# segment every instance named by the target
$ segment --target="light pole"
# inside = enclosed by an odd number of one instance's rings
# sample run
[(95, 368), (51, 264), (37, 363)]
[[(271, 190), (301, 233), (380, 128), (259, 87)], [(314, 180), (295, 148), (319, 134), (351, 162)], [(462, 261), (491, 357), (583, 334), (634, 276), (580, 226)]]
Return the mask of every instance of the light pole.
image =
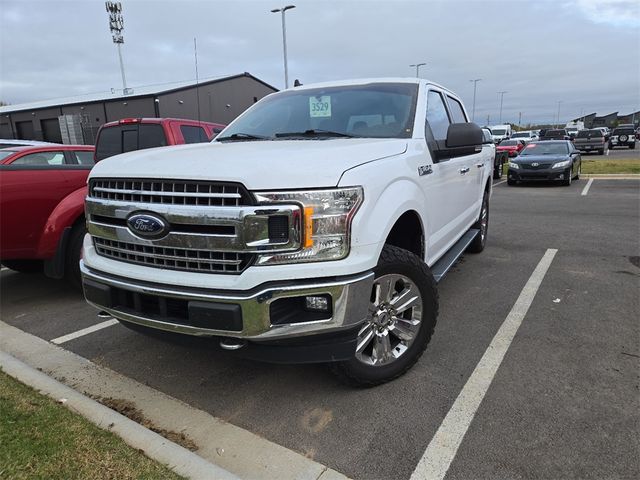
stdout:
[(106, 1), (105, 4), (106, 10), (109, 15), (109, 26), (113, 41), (117, 46), (118, 54), (123, 86), (123, 95), (129, 94), (130, 92), (126, 85), (126, 80), (121, 49), (121, 45), (125, 42), (122, 33), (124, 29), (121, 2)]
[(286, 89), (289, 86), (288, 81), (288, 73), (287, 54), (286, 33), (285, 12), (296, 7), (295, 5), (290, 5), (277, 9), (272, 9), (270, 13), (281, 13), (282, 23), (283, 46), (284, 58), (285, 87)]
[(475, 117), (476, 94), (477, 82), (483, 80), (481, 79), (473, 79), (468, 81), (473, 82), (474, 86), (473, 100), (472, 115), (472, 121), (474, 121)]
[(503, 102), (503, 98), (505, 93), (509, 93), (506, 91), (499, 91), (501, 92), (497, 92), (500, 96), (500, 109), (499, 120), (499, 124), (502, 124), (502, 118)]
[(562, 101), (558, 101), (557, 121), (556, 128), (559, 128), (560, 122), (560, 112), (561, 104), (563, 103)]
[(424, 63), (412, 64), (408, 66), (413, 67), (417, 68), (416, 69), (416, 76), (418, 79), (419, 75), (419, 68), (426, 65), (426, 63), (422, 62)]

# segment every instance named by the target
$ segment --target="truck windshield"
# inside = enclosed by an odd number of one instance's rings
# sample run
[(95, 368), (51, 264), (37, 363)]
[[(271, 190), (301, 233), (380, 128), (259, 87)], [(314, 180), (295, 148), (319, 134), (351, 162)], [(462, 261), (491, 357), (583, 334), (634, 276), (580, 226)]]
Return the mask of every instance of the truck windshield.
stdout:
[(292, 90), (270, 96), (259, 102), (229, 126), (216, 141), (245, 141), (287, 139), (320, 139), (358, 137), (379, 138), (409, 138), (412, 134), (418, 88), (417, 84), (391, 83), (377, 83), (362, 85)]
[(506, 131), (505, 129), (493, 129), (492, 132), (495, 135), (505, 135)]

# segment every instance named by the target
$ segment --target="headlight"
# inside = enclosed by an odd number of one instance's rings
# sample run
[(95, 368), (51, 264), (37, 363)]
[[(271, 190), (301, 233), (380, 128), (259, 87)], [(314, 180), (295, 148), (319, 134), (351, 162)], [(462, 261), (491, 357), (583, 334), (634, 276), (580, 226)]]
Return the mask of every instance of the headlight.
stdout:
[(344, 258), (348, 255), (350, 247), (350, 239), (351, 221), (363, 201), (364, 196), (362, 186), (336, 189), (280, 192), (271, 192), (255, 193), (258, 201), (265, 204), (276, 203), (297, 203), (301, 205), (303, 214), (302, 227), (301, 250), (295, 252), (263, 255), (258, 258), (257, 265), (266, 265), (336, 260)]
[(515, 169), (519, 169), (519, 164), (514, 162), (509, 162), (509, 168)]
[(552, 168), (560, 168), (567, 167), (570, 165), (571, 161), (570, 160), (567, 160), (559, 162), (553, 164)]

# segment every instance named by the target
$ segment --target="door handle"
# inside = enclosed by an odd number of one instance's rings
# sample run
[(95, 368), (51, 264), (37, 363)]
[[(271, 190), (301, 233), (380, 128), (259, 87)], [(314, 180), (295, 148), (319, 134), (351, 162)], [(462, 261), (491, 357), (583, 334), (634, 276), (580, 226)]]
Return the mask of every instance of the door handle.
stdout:
[(466, 167), (459, 169), (459, 173), (462, 175), (464, 175), (470, 171), (470, 169), (469, 167)]
[(484, 163), (478, 163), (480, 164), (476, 164), (477, 168), (482, 168), (484, 167)]

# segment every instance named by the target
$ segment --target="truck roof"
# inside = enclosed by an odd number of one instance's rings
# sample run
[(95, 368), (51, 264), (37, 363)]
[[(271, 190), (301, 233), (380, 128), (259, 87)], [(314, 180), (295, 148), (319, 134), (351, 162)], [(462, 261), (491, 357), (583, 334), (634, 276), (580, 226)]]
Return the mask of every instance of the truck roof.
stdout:
[(457, 96), (455, 93), (443, 86), (435, 82), (428, 80), (412, 77), (375, 77), (373, 78), (365, 78), (357, 79), (339, 80), (322, 82), (302, 85), (297, 87), (291, 87), (287, 90), (301, 90), (319, 88), (332, 87), (350, 85), (362, 85), (374, 83), (397, 83), (418, 84), (422, 83), (435, 86), (443, 90), (452, 93)]

